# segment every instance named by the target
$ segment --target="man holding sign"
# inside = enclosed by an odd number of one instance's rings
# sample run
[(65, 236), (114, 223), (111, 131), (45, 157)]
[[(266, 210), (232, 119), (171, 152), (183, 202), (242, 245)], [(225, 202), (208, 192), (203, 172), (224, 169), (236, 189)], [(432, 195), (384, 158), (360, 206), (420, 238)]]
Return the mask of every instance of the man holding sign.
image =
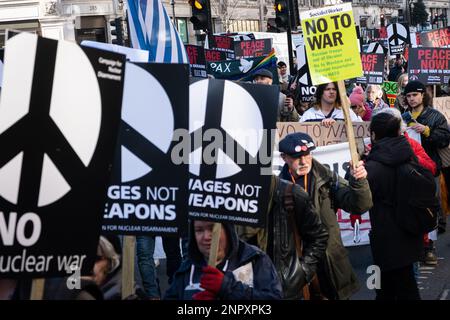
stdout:
[(341, 208), (348, 212), (360, 215), (372, 207), (372, 199), (367, 178), (367, 173), (361, 160), (355, 171), (351, 170), (350, 180), (346, 181), (312, 158), (311, 151), (315, 149), (315, 145), (311, 137), (304, 133), (293, 133), (286, 136), (279, 144), (279, 150), (285, 164), (280, 174), (281, 178), (292, 182), (301, 186), (313, 200), (313, 206), (329, 234), (325, 258), (321, 260), (317, 271), (320, 290), (328, 299), (347, 299), (359, 289), (358, 282), (342, 242), (340, 231), (336, 216), (337, 209)]

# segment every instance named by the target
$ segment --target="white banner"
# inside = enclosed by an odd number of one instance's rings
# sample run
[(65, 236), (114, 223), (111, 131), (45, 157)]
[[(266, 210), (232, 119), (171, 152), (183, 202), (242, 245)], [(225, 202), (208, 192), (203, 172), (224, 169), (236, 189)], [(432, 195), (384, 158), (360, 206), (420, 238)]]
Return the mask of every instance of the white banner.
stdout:
[[(371, 227), (368, 211), (361, 216), (361, 224), (357, 225), (353, 228), (350, 221), (350, 214), (340, 209), (337, 211), (337, 217), (341, 232), (341, 236), (345, 247), (346, 246), (352, 246), (369, 244), (369, 239), (368, 235)], [(347, 142), (343, 143), (318, 147), (312, 152), (316, 160), (325, 165), (330, 167), (333, 171), (337, 171), (340, 176), (344, 177), (346, 172), (343, 168), (347, 166), (350, 159), (350, 154), (348, 144)], [(273, 164), (273, 170), (274, 174), (278, 175), (283, 167), (284, 162), (280, 156), (280, 151), (274, 151)]]

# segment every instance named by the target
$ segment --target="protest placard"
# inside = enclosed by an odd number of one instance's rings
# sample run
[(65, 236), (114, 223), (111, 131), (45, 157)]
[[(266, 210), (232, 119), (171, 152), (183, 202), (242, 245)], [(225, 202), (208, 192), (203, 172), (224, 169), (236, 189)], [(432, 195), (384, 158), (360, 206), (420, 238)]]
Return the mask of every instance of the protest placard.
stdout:
[(188, 172), (187, 163), (175, 160), (172, 150), (179, 142), (174, 132), (183, 128), (187, 135), (188, 123), (188, 74), (184, 66), (176, 64), (160, 64), (126, 63), (125, 86), (122, 113), (122, 119), (111, 184), (108, 189), (102, 229), (104, 232), (125, 235), (153, 235), (178, 236), (187, 230), (187, 194)]
[(450, 78), (450, 48), (433, 48), (419, 47), (419, 48), (410, 48), (408, 67), (408, 72), (409, 80), (418, 80), (425, 84), (435, 85), (436, 84), (447, 84)]
[(0, 277), (40, 278), (91, 274), (99, 241), (101, 221), (120, 120), (125, 56), (116, 53), (80, 46), (70, 42), (51, 40), (27, 33), (21, 33), (6, 41), (5, 63), (0, 111), (0, 144), (2, 148), (0, 155), (0, 264), (1, 268)]
[(272, 50), (272, 39), (257, 39), (259, 40), (235, 41), (234, 44), (235, 59), (246, 58), (251, 58), (256, 57), (267, 56)]
[(192, 76), (195, 77), (200, 77), (207, 78), (206, 63), (205, 52), (203, 47), (202, 46), (190, 45), (185, 45), (186, 50), (188, 57), (190, 65), (190, 71)]
[[(190, 85), (191, 109), (196, 110), (190, 118), (190, 133), (193, 138), (194, 146), (190, 155), (189, 168), (191, 175), (189, 182), (189, 218), (256, 226), (264, 226), (269, 202), (267, 195), (269, 191), (271, 178), (272, 139), (274, 134), (279, 92), (275, 86), (266, 86), (250, 84), (239, 84), (229, 81), (213, 79), (197, 81)], [(209, 138), (195, 139), (207, 134)], [(236, 116), (238, 110), (240, 116)]]
[(449, 27), (433, 30), (428, 31), (419, 33), (420, 43), (421, 46), (426, 47), (430, 47), (441, 48), (450, 47), (450, 25)]
[(360, 57), (352, 9), (350, 2), (344, 4), (331, 7), (327, 7), (301, 12), (301, 20), (312, 83), (316, 85), (329, 82), (354, 78), (362, 76), (361, 56)]
[(357, 83), (369, 84), (373, 84), (382, 85), (384, 78), (384, 54), (372, 53), (361, 53), (361, 59), (364, 75), (363, 77), (357, 77)]

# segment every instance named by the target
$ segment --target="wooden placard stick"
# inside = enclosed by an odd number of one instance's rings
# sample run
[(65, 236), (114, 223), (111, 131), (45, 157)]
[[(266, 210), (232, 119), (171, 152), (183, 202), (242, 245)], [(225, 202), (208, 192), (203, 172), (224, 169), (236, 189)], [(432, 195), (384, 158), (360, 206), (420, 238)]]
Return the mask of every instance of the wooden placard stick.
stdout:
[(125, 299), (130, 296), (134, 294), (134, 282), (135, 248), (135, 236), (124, 236), (123, 244), (122, 271), (122, 299)]
[(30, 300), (42, 300), (43, 298), (44, 293), (45, 279), (43, 278), (32, 279), (32, 285), (31, 289)]
[(351, 159), (354, 167), (358, 167), (359, 156), (357, 150), (356, 142), (352, 123), (350, 115), (350, 107), (348, 98), (346, 94), (345, 84), (343, 80), (337, 81), (339, 91), (342, 108), (344, 115), (349, 146), (351, 155)]
[(436, 98), (436, 85), (433, 85), (433, 98)]
[(214, 223), (212, 237), (212, 241), (209, 255), (208, 264), (209, 266), (216, 267), (218, 250), (219, 249), (219, 245), (221, 230), (221, 224), (219, 223)]

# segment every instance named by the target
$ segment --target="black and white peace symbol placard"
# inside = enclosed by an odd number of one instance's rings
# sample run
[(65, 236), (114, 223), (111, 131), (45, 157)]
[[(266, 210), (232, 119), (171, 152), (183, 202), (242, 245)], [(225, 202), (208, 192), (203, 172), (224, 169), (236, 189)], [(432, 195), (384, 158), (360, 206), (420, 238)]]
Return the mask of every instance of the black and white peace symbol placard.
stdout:
[(407, 45), (410, 44), (409, 26), (406, 24), (396, 23), (388, 25), (387, 30), (388, 39), (390, 55), (402, 54)]
[(0, 276), (10, 277), (70, 275), (70, 267), (81, 267), (82, 273), (89, 273), (92, 269), (99, 237), (104, 200), (118, 132), (123, 85), (124, 56), (89, 48), (82, 48), (72, 43), (41, 38), (35, 35), (23, 33), (15, 36), (6, 42), (5, 63), (0, 114), (0, 262), (2, 269)]
[(189, 104), (188, 97), (188, 74), (187, 65), (169, 64), (140, 64), (127, 63), (126, 69), (119, 145), (116, 151), (112, 182), (108, 189), (108, 197), (105, 209), (102, 230), (108, 233), (131, 235), (178, 235), (184, 233), (187, 226), (187, 200), (188, 164), (179, 162), (172, 153), (172, 148), (180, 143), (175, 136), (175, 131), (184, 130), (187, 138)]
[(190, 84), (190, 106), (189, 129), (192, 147), (189, 164), (190, 177), (189, 184), (189, 216), (192, 218), (258, 226), (264, 225), (264, 219), (267, 208), (270, 177), (263, 169), (271, 160), (272, 153), (271, 142), (275, 126), (279, 92), (275, 86), (243, 84), (220, 80), (203, 80)]

